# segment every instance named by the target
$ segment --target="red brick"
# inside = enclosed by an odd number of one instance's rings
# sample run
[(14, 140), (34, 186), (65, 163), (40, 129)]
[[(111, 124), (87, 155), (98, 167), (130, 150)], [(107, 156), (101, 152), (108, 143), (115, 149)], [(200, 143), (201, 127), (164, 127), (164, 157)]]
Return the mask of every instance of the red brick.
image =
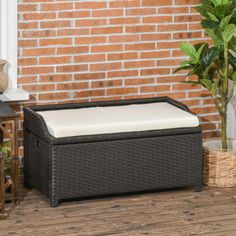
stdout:
[(158, 11), (159, 14), (169, 14), (188, 13), (189, 11), (189, 7), (178, 7), (174, 6), (176, 7), (167, 7), (159, 8)]
[(69, 54), (74, 54), (87, 53), (89, 49), (89, 47), (87, 46), (68, 46), (66, 47), (61, 47), (57, 48), (57, 53), (58, 55)]
[(125, 46), (125, 50), (139, 51), (146, 50), (154, 50), (155, 48), (155, 43), (135, 43), (133, 44), (126, 44)]
[(57, 31), (57, 35), (60, 36), (74, 36), (89, 35), (89, 29), (83, 28), (78, 29), (78, 28), (75, 29), (73, 28), (69, 29), (58, 29)]
[(109, 52), (122, 51), (123, 45), (120, 44), (116, 45), (118, 44), (114, 44), (112, 45), (108, 45), (92, 46), (91, 48), (91, 52)]
[(79, 55), (74, 57), (74, 61), (79, 63), (82, 62), (80, 63), (87, 62), (92, 62), (105, 61), (105, 54), (85, 54), (83, 55)]
[(35, 5), (23, 4), (18, 4), (18, 11), (21, 12), (31, 12), (36, 10), (36, 6), (38, 5), (33, 4)]
[(106, 2), (97, 2), (90, 0), (92, 1), (84, 2), (78, 2), (75, 4), (75, 8), (80, 10), (81, 9), (95, 9), (102, 8), (106, 8)]
[(77, 72), (84, 71), (88, 70), (88, 65), (84, 64), (86, 65), (71, 65), (61, 66), (57, 66), (56, 71), (59, 72)]
[(151, 67), (155, 67), (155, 61), (151, 60), (146, 60), (148, 61), (139, 61), (125, 62), (124, 65), (125, 68), (136, 68)]
[(140, 89), (141, 93), (154, 92), (159, 92), (168, 91), (166, 92), (170, 91), (170, 86), (168, 85), (161, 85), (155, 86), (151, 85), (153, 86), (142, 86)]
[(125, 29), (126, 32), (129, 33), (134, 33), (149, 32), (155, 32), (156, 30), (156, 26), (154, 25), (139, 25), (137, 26), (127, 26)]
[(44, 74), (51, 73), (55, 70), (54, 69), (53, 67), (43, 67), (37, 66), (39, 67), (28, 67), (22, 68), (22, 74), (26, 75), (27, 73), (27, 75), (36, 74)]
[(25, 39), (27, 40), (18, 40), (18, 46), (21, 47), (27, 48), (30, 47), (36, 47), (38, 44), (37, 39), (32, 39), (34, 40), (30, 39)]
[(146, 41), (152, 41), (167, 40), (171, 40), (171, 34), (162, 34), (156, 33), (158, 34), (144, 34), (141, 36), (141, 40)]
[(121, 69), (122, 65), (122, 64), (118, 62), (116, 63), (104, 63), (94, 64), (90, 65), (90, 70), (93, 71), (105, 71), (112, 70)]
[(114, 36), (110, 36), (109, 39), (109, 43), (113, 43), (126, 42), (135, 42), (139, 40), (139, 36), (137, 35), (118, 35)]
[(75, 90), (88, 89), (89, 87), (89, 83), (87, 82), (72, 82), (74, 83), (70, 82), (72, 83), (65, 83), (57, 84), (56, 88), (58, 89), (56, 90)]
[(72, 22), (68, 20), (53, 20), (55, 21), (50, 21), (40, 22), (40, 27), (43, 28), (59, 28), (70, 27), (72, 24)]
[(48, 4), (41, 4), (40, 9), (42, 11), (64, 11), (68, 10), (73, 9), (73, 3), (66, 2), (68, 3), (58, 3), (54, 4), (56, 3)]
[(18, 61), (19, 66), (23, 66), (36, 65), (37, 63), (37, 59), (35, 58), (19, 58)]
[(138, 59), (138, 53), (134, 52), (129, 52), (131, 53), (125, 52), (121, 53), (116, 53), (108, 54), (108, 60), (127, 60), (134, 59)]
[(75, 76), (75, 80), (92, 80), (101, 79), (105, 79), (106, 75), (104, 72), (98, 73), (93, 73), (89, 72), (91, 73), (87, 73), (77, 74)]
[(55, 19), (56, 17), (56, 13), (51, 12), (49, 13), (37, 13), (33, 12), (35, 13), (27, 13), (23, 14), (23, 19), (26, 20), (40, 20), (51, 19)]
[(142, 59), (155, 58), (160, 59), (158, 58), (163, 58), (170, 57), (170, 51), (160, 51), (156, 52), (141, 52), (141, 57)]
[(125, 85), (130, 86), (130, 85), (134, 85), (135, 87), (135, 85), (146, 84), (153, 84), (155, 83), (155, 79), (153, 78), (142, 78), (144, 79), (139, 78), (133, 79), (133, 78), (131, 79), (125, 79)]
[(105, 43), (106, 41), (106, 37), (104, 36), (94, 36), (92, 37), (80, 37), (76, 38), (75, 43), (80, 45), (83, 44), (98, 44)]
[(108, 87), (121, 86), (122, 84), (122, 80), (107, 80), (103, 81), (94, 81), (91, 83), (91, 87), (94, 88), (104, 88)]
[(89, 27), (102, 26), (107, 24), (107, 21), (104, 19), (80, 19), (82, 20), (77, 20), (76, 22), (76, 26), (79, 27)]
[(110, 17), (119, 16), (123, 16), (123, 12), (125, 12), (121, 9), (119, 9), (113, 10), (115, 9), (111, 9), (107, 10), (101, 10), (93, 11), (92, 13), (92, 17)]
[(186, 24), (166, 24), (162, 25), (158, 25), (157, 28), (157, 32), (161, 32), (159, 31), (166, 33), (168, 31), (186, 31), (188, 27), (188, 25)]
[(22, 33), (22, 37), (25, 38), (34, 38), (49, 37), (55, 37), (56, 35), (56, 31), (54, 30), (38, 30), (36, 31), (26, 31)]
[(70, 98), (70, 94), (67, 92), (55, 92), (53, 93), (39, 94), (39, 100), (59, 100), (66, 99)]
[(129, 1), (125, 0), (118, 0), (114, 1), (110, 1), (109, 3), (109, 7), (114, 8), (121, 8), (132, 7), (136, 7), (140, 6), (141, 2), (141, 0), (133, 0)]
[(138, 17), (125, 17), (123, 18), (111, 18), (110, 20), (110, 24), (118, 24), (116, 25), (125, 24), (136, 24), (140, 22), (140, 18)]
[(174, 22), (193, 22), (197, 21), (200, 22), (201, 18), (201, 16), (197, 15), (179, 15), (178, 17), (178, 15), (174, 17)]
[(104, 96), (105, 94), (105, 90), (101, 89), (102, 90), (90, 90), (80, 91), (76, 93), (76, 97), (78, 98), (91, 97), (97, 97)]
[(44, 57), (39, 59), (39, 64), (45, 64), (43, 65), (52, 64), (63, 64), (70, 63), (72, 61), (72, 57), (66, 56), (62, 56), (58, 57)]
[(108, 72), (107, 76), (109, 77), (107, 78), (112, 78), (116, 77), (120, 78), (118, 77), (127, 77), (134, 76), (138, 76), (138, 70), (129, 70), (125, 71), (114, 71)]
[(54, 74), (50, 75), (41, 75), (39, 79), (40, 82), (64, 82), (72, 80), (72, 75), (70, 74)]
[(18, 23), (18, 26), (21, 30), (26, 29), (24, 30), (29, 29), (37, 29), (38, 27), (38, 22), (30, 22), (24, 21), (26, 22), (22, 22)]
[(55, 84), (36, 84), (34, 85), (24, 85), (22, 88), (27, 91), (31, 93), (31, 92), (50, 91), (55, 90)]
[(72, 43), (72, 39), (70, 38), (55, 38), (51, 39), (41, 39), (39, 43), (41, 47), (42, 46), (57, 45), (71, 45)]
[(136, 88), (113, 88), (111, 89), (107, 89), (107, 94), (110, 95), (119, 95), (130, 94), (137, 93), (138, 91), (138, 89)]
[(61, 18), (79, 18), (90, 17), (90, 11), (68, 11), (64, 12), (62, 11), (58, 13), (58, 17)]
[(159, 1), (153, 0), (143, 0), (142, 3), (143, 6), (165, 6), (172, 5), (172, 0), (157, 0)]
[(152, 15), (157, 13), (157, 9), (155, 8), (133, 8), (131, 9), (127, 9), (125, 13), (127, 15), (139, 15), (137, 16), (144, 15)]
[(123, 28), (121, 27), (123, 26), (109, 26), (109, 27), (93, 28), (91, 30), (93, 35), (94, 34), (117, 34), (122, 33)]
[(172, 17), (170, 16), (153, 16), (149, 17), (144, 17), (143, 19), (143, 23), (171, 23), (172, 21)]

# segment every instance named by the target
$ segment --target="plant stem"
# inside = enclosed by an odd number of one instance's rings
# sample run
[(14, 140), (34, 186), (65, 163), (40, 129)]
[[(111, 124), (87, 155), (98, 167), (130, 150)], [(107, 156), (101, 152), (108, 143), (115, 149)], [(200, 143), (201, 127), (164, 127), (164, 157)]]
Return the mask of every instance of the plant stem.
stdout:
[(227, 114), (228, 96), (228, 66), (229, 68), (228, 59), (228, 49), (227, 45), (224, 45), (224, 69), (222, 85), (222, 108), (223, 112), (222, 117), (222, 148), (223, 150), (227, 150), (228, 147), (227, 142)]
[(228, 147), (227, 142), (227, 113), (225, 113), (222, 117), (222, 150), (227, 150)]

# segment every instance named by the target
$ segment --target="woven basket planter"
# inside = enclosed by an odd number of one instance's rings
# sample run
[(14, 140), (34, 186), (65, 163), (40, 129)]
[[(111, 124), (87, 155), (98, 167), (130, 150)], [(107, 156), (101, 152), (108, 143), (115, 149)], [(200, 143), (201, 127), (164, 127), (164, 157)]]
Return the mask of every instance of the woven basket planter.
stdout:
[(203, 162), (203, 180), (205, 185), (216, 187), (236, 187), (236, 139), (230, 139), (228, 143), (229, 143), (229, 148), (226, 152), (220, 148), (221, 144), (221, 140), (217, 139), (213, 139), (207, 141), (203, 143), (203, 149), (204, 155)]

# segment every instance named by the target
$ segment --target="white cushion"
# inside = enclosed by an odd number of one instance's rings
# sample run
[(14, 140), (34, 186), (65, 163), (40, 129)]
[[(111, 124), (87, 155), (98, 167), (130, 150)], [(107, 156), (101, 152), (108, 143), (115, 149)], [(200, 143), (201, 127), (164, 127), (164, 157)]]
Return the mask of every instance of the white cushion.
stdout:
[(199, 121), (197, 117), (177, 107), (165, 102), (156, 102), (158, 103), (137, 104), (121, 106), (97, 107), (75, 109), (57, 110), (38, 112), (43, 118), (51, 135), (57, 138), (84, 135), (89, 135), (113, 133), (127, 132), (138, 131), (159, 130), (175, 128), (194, 127), (199, 126)]

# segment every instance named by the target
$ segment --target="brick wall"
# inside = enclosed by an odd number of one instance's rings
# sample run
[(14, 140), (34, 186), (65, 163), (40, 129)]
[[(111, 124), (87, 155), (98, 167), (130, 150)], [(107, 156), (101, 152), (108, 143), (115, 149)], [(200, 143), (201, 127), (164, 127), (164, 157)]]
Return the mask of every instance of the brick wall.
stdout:
[(19, 0), (19, 85), (30, 92), (30, 103), (38, 104), (47, 103), (57, 103), (99, 100), (106, 99), (121, 99), (143, 97), (150, 97), (166, 95), (179, 100), (190, 106), (191, 110), (200, 116), (206, 136), (212, 136), (219, 127), (218, 117), (215, 111), (214, 106), (207, 92), (199, 87), (178, 83), (184, 79), (183, 74), (172, 75), (174, 68), (183, 60), (183, 56), (178, 48), (182, 41), (198, 41), (205, 38), (199, 24), (200, 17), (191, 7), (199, 2), (195, 0), (86, 0)]

